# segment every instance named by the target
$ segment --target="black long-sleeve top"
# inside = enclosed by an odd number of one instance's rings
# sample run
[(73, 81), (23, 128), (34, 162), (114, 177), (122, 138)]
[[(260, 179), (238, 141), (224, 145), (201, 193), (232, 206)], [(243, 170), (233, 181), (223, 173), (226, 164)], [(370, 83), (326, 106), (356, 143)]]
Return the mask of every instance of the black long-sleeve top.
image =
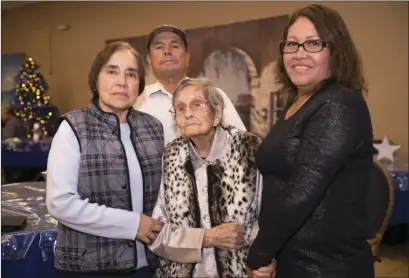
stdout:
[[(293, 267), (314, 254), (326, 253), (329, 244), (335, 253), (338, 247), (342, 250), (349, 247), (342, 245), (350, 239), (366, 240), (367, 232), (367, 222), (365, 210), (365, 194), (368, 189), (369, 175), (373, 155), (371, 118), (366, 103), (362, 95), (331, 82), (317, 92), (289, 119), (280, 119), (272, 128), (262, 143), (257, 154), (257, 165), (263, 177), (263, 189), (261, 209), (259, 219), (260, 230), (251, 248), (248, 258), (248, 267), (253, 270), (267, 265), (282, 252), (287, 254), (286, 249), (299, 250), (298, 255), (294, 256)], [(317, 263), (316, 268), (321, 268), (315, 257), (309, 263)], [(291, 256), (285, 263), (291, 264)], [(277, 261), (278, 269), (281, 263)]]

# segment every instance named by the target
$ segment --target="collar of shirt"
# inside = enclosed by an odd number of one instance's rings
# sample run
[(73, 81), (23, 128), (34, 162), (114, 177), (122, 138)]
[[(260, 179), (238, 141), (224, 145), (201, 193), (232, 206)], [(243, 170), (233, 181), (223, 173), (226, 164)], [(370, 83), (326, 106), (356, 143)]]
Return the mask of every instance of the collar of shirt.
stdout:
[(216, 160), (221, 158), (224, 153), (224, 151), (226, 148), (227, 140), (228, 136), (227, 135), (227, 131), (222, 128), (219, 126), (218, 128), (217, 126), (215, 133), (209, 154), (205, 159), (201, 158), (199, 154), (197, 153), (196, 149), (193, 145), (192, 142), (189, 142), (190, 155), (192, 160), (193, 167), (195, 170), (199, 168), (203, 165), (203, 163), (211, 164), (215, 163)]
[(159, 81), (156, 81), (158, 82), (152, 84), (150, 87), (148, 93), (147, 91), (147, 95), (148, 97), (152, 95), (152, 94), (161, 93), (162, 93), (172, 98), (172, 94), (169, 93)]
[[(155, 93), (159, 93), (160, 92), (170, 97), (171, 99), (173, 96), (173, 94), (169, 93), (159, 81), (158, 80), (155, 84), (154, 82), (152, 86), (147, 93), (148, 97), (153, 94)], [(185, 77), (183, 80), (188, 78), (189, 77)]]

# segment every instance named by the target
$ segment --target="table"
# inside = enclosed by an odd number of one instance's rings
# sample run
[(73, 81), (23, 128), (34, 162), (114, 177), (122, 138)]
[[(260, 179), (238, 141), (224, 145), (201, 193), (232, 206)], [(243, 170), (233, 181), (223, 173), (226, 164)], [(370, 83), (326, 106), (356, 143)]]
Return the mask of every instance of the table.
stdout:
[(2, 167), (29, 168), (46, 168), (47, 164), (48, 155), (53, 137), (47, 137), (37, 142), (27, 139), (20, 139), (21, 141), (17, 142), (6, 140), (2, 140), (1, 145), (1, 151)]
[(390, 162), (380, 161), (381, 163), (390, 173), (394, 182), (395, 188), (395, 199), (393, 211), (389, 224), (391, 225), (395, 225), (403, 223), (409, 224), (409, 186), (408, 157), (400, 157), (395, 160), (395, 162)]
[(55, 277), (54, 264), (54, 245), (56, 237), (56, 233), (57, 221), (48, 214), (45, 203), (45, 182), (32, 182), (28, 183), (19, 183), (2, 185), (2, 215), (8, 215), (23, 214), (27, 216), (27, 225), (23, 231), (10, 233), (2, 233), (2, 258), (1, 277), (8, 278), (51, 278)]
[(27, 139), (23, 139), (18, 142), (7, 140), (3, 140), (1, 143), (2, 174), (4, 169), (4, 171), (6, 182), (9, 183), (38, 180), (41, 177), (40, 172), (45, 170), (47, 166), (48, 157), (53, 137), (47, 137), (37, 142)]

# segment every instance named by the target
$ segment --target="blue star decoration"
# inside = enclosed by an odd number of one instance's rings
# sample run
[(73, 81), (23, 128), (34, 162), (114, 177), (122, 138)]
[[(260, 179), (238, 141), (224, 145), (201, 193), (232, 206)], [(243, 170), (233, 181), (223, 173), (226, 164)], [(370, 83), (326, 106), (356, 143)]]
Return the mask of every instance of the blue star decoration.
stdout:
[(394, 154), (399, 148), (400, 150), (400, 145), (391, 145), (389, 140), (386, 135), (385, 137), (384, 135), (382, 142), (379, 144), (375, 143), (374, 145), (373, 143), (374, 148), (377, 149), (378, 153), (377, 156), (377, 160), (388, 160), (392, 162), (394, 162)]

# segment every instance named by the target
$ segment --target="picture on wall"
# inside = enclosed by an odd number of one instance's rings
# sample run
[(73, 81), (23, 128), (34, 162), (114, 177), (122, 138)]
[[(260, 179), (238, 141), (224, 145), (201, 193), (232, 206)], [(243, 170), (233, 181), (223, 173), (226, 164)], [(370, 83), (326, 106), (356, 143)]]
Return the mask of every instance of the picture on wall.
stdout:
[[(235, 106), (248, 130), (260, 136), (264, 137), (281, 114), (283, 110), (278, 88), (274, 80), (274, 66), (279, 54), (279, 47), (284, 29), (288, 21), (289, 16), (280, 16), (228, 24), (224, 25), (185, 30), (188, 36), (189, 46), (191, 54), (188, 73), (188, 77), (206, 76), (218, 87), (225, 91)], [(129, 43), (144, 57), (147, 53), (146, 43), (147, 35), (137, 37), (112, 39), (105, 42), (109, 43), (115, 41), (125, 41)], [(154, 77), (146, 64), (147, 76), (147, 85), (155, 81)], [(172, 24), (167, 22), (157, 24)]]
[(17, 75), (19, 74), (19, 70), (22, 65), (23, 61), (25, 55), (21, 53), (13, 53), (11, 54), (2, 54), (1, 61), (1, 102), (1, 106), (10, 105), (16, 89), (16, 85)]

